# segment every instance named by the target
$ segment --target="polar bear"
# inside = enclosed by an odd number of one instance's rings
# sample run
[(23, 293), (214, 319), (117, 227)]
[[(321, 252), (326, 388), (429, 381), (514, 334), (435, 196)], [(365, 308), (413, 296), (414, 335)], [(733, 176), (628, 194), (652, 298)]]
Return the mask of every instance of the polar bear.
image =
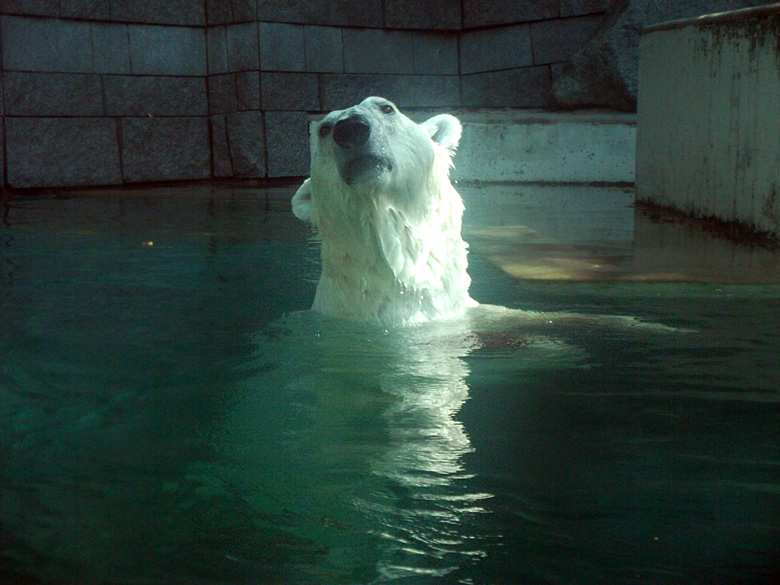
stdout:
[(449, 169), (461, 135), (461, 125), (457, 118), (445, 114), (435, 116), (419, 125), (400, 112), (392, 102), (379, 97), (369, 97), (356, 106), (332, 112), (311, 127), (311, 173), (292, 199), (293, 211), (297, 217), (314, 225), (321, 241), (322, 269), (312, 309), (327, 315), (388, 326), (416, 323), (460, 314), (477, 304), (468, 294), (470, 279), (467, 272), (467, 245), (461, 237), (462, 199), (449, 181)]

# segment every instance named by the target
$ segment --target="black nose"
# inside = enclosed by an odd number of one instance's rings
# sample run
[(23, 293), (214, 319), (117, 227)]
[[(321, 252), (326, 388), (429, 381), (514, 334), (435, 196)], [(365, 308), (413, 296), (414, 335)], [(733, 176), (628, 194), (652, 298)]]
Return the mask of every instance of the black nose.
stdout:
[(368, 141), (371, 131), (371, 125), (361, 116), (355, 115), (348, 118), (341, 120), (335, 124), (333, 131), (333, 138), (337, 145), (343, 148), (354, 148), (362, 146)]

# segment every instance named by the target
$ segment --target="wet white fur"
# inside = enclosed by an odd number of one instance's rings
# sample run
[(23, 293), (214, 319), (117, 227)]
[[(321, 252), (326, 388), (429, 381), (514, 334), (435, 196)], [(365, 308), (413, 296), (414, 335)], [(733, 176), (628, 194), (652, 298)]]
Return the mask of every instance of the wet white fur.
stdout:
[[(454, 116), (438, 115), (419, 125), (401, 113), (386, 99), (372, 97), (351, 108), (332, 112), (311, 128), (311, 174), (291, 200), (295, 216), (314, 225), (321, 241), (322, 270), (312, 309), (327, 315), (387, 325), (414, 323), (463, 313), (468, 307), (477, 305), (468, 295), (470, 279), (467, 273), (467, 245), (461, 238), (462, 199), (448, 180), (451, 160), (460, 139), (461, 125)], [(392, 167), (367, 179), (348, 185), (339, 174), (337, 160), (345, 155), (334, 142), (332, 132), (321, 137), (319, 128), (356, 114), (362, 115), (371, 124), (371, 136), (367, 148), (390, 161)], [(388, 115), (382, 108), (391, 105), (395, 113)]]

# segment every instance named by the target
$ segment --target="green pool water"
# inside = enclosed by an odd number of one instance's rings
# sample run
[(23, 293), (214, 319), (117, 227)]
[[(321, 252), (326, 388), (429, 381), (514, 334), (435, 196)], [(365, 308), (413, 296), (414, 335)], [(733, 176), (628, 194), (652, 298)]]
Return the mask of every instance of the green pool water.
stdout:
[[(308, 312), (319, 269), (311, 234), (288, 211), (292, 189), (183, 188), (67, 198), (8, 198), (0, 206), (0, 583), (200, 584), (257, 583), (770, 584), (780, 580), (780, 286), (771, 279), (665, 279), (585, 278), (523, 278), (495, 259), (522, 242), (503, 241), (500, 255), (485, 222), (471, 246), (472, 296), (479, 301), (532, 311), (568, 311), (590, 316), (581, 320), (512, 321), (481, 330), (461, 321), (387, 330), (324, 319)], [(633, 222), (608, 243), (623, 264), (647, 251), (633, 240)], [(621, 326), (598, 316), (627, 315), (679, 330)], [(565, 248), (580, 262), (583, 248), (569, 241)]]

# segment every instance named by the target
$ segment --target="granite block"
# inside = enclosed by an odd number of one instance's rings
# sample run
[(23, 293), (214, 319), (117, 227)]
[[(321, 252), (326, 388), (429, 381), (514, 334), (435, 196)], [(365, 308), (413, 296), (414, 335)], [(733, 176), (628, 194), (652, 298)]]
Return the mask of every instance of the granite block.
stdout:
[(208, 80), (209, 92), (209, 113), (213, 115), (260, 109), (260, 71), (244, 71), (240, 73), (231, 73), (223, 75), (211, 75)]
[(426, 32), (414, 32), (413, 37), (414, 73), (421, 74), (458, 74), (458, 36), (454, 33)]
[(304, 26), (304, 34), (306, 71), (313, 72), (324, 72), (339, 73), (344, 71), (343, 52), (342, 33), (341, 28), (317, 26)]
[(208, 66), (208, 75), (227, 73), (229, 71), (228, 66), (228, 59), (226, 30), (224, 26), (209, 26), (207, 30)]
[(385, 25), (389, 28), (405, 29), (444, 30), (461, 30), (461, 0), (384, 0), (385, 16)]
[(59, 17), (59, 0), (3, 0), (0, 6), (2, 14), (15, 14), (35, 16), (44, 16)]
[(296, 72), (305, 71), (305, 50), (303, 26), (297, 25), (260, 22), (259, 28), (260, 66), (262, 71), (285, 71)]
[(110, 4), (110, 0), (59, 0), (60, 11), (58, 15), (62, 18), (75, 18), (91, 20), (106, 20), (111, 18)]
[(383, 11), (382, 0), (258, 0), (258, 20), (263, 21), (339, 26), (378, 27), (383, 27)]
[(255, 111), (251, 112), (240, 112), (226, 115), (226, 122), (228, 141), (233, 172), (233, 176), (243, 178), (263, 178), (266, 174), (266, 151), (264, 139), (264, 125), (262, 112)]
[(551, 85), (550, 70), (549, 66), (538, 66), (518, 69), (461, 76), (461, 87), (462, 105), (472, 107), (503, 107), (542, 108), (548, 106), (548, 97)]
[(238, 111), (238, 103), (237, 88), (235, 74), (224, 74), (222, 75), (213, 75), (208, 77), (208, 102), (209, 114), (213, 115), (230, 113)]
[(239, 111), (254, 110), (259, 110), (261, 106), (260, 79), (260, 73), (256, 71), (244, 72), (235, 74), (236, 82), (236, 88), (237, 106)]
[(36, 73), (8, 72), (4, 74), (5, 112), (12, 116), (103, 116), (104, 110), (100, 76), (91, 74)]
[(257, 0), (232, 0), (233, 22), (240, 22), (257, 21)]
[(111, 0), (111, 13), (114, 20), (137, 23), (178, 25), (191, 26), (206, 26), (204, 0)]
[(604, 12), (612, 5), (612, 0), (560, 0), (560, 17), (566, 17)]
[(553, 18), (557, 18), (559, 14), (559, 0), (495, 0), (488, 2), (481, 0), (463, 0), (463, 29), (503, 24), (520, 23)]
[(174, 180), (190, 180), (207, 178), (211, 175), (209, 131), (206, 117), (170, 118), (144, 118), (122, 118), (122, 153), (124, 178), (126, 182), (144, 182)]
[(394, 102), (400, 107), (439, 107), (460, 105), (459, 76), (435, 75), (384, 75), (338, 74), (322, 74), (320, 78), (322, 109), (328, 111), (350, 107), (373, 95), (384, 97)]
[(119, 154), (118, 137), (115, 120), (104, 118), (37, 118), (11, 117), (6, 119), (6, 149), (8, 185), (15, 188), (53, 187), (120, 184), (122, 180)]
[(554, 86), (559, 77), (564, 76), (567, 63), (563, 62), (559, 63), (554, 63), (550, 65), (552, 85)]
[(210, 26), (228, 24), (233, 22), (232, 3), (228, 0), (205, 0), (207, 25)]
[(310, 166), (308, 131), (310, 117), (304, 112), (269, 112), (265, 114), (268, 167), (268, 177), (277, 177), (304, 176), (309, 174)]
[(141, 75), (166, 75), (203, 76), (207, 74), (205, 29), (200, 28), (142, 25), (128, 25), (133, 73)]
[(261, 84), (262, 108), (267, 111), (274, 110), (319, 110), (320, 105), (318, 76), (314, 74), (302, 73), (261, 73)]
[(232, 25), (228, 25), (226, 29), (228, 60), (228, 65), (231, 72), (259, 70), (258, 23), (252, 22)]
[(533, 64), (530, 25), (521, 24), (482, 30), (465, 32), (460, 35), (460, 43), (461, 73), (465, 74), (525, 67)]
[(106, 111), (108, 116), (206, 116), (208, 109), (206, 90), (206, 82), (204, 78), (148, 76), (105, 76), (104, 81), (104, 88), (106, 99)]
[[(3, 66), (6, 71), (11, 70), (79, 73), (90, 73), (94, 71), (92, 55), (92, 43), (90, 23), (86, 22), (9, 16), (3, 16), (1, 27), (3, 46)], [(36, 42), (29, 42), (34, 38)]]
[(593, 15), (565, 19), (544, 21), (530, 24), (533, 53), (533, 64), (539, 65), (567, 61), (582, 47), (596, 29), (601, 21), (600, 15)]
[(129, 38), (126, 24), (120, 24), (101, 22), (92, 22), (91, 25), (94, 65), (95, 72), (113, 74), (131, 74), (131, 69)]
[(346, 73), (410, 74), (414, 72), (413, 33), (406, 31), (392, 31), (380, 29), (346, 29), (342, 32), (344, 51), (344, 69)]
[(257, 0), (206, 0), (206, 13), (208, 25), (232, 24), (253, 21), (257, 22)]
[(218, 115), (209, 117), (211, 132), (212, 172), (214, 177), (219, 178), (224, 178), (233, 177), (233, 171), (229, 148), (225, 115)]

